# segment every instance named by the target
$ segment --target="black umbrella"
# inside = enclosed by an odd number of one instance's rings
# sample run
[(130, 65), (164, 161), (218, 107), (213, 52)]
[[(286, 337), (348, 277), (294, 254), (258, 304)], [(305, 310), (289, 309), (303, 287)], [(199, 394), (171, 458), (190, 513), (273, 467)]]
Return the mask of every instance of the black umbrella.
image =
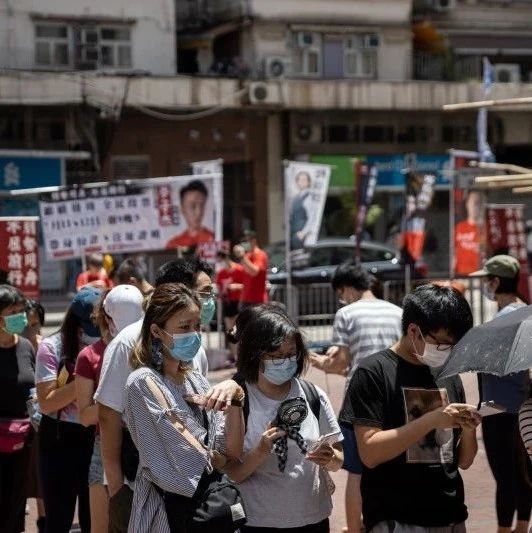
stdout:
[(449, 358), (438, 374), (440, 379), (464, 372), (480, 372), (493, 374), (501, 376), (532, 368), (532, 305), (515, 310), (496, 318), (485, 324), (471, 329), (454, 347)]

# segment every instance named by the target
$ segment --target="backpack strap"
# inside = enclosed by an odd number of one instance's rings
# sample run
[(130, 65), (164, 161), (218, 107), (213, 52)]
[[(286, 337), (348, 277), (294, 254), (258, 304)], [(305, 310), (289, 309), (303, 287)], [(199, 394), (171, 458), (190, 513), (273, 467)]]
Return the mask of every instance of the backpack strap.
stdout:
[(314, 384), (308, 381), (299, 378), (299, 382), (302, 388), (311, 410), (314, 415), (319, 422), (320, 417), (321, 403), (320, 397), (318, 392)]

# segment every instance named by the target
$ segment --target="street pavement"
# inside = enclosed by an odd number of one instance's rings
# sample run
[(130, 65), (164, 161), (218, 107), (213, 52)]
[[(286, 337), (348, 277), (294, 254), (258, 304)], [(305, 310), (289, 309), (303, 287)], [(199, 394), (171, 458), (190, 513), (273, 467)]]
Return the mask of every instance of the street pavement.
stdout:
[[(494, 500), (495, 486), (487, 461), (479, 430), (479, 451), (473, 466), (468, 470), (462, 473), (465, 483), (466, 501), (470, 514), (467, 526), (468, 533), (484, 533), (496, 530), (496, 524)], [(345, 378), (332, 375), (327, 376), (321, 372), (311, 369), (306, 377), (327, 392), (333, 404), (335, 411), (339, 411), (343, 397)], [(331, 533), (340, 533), (345, 525), (344, 510), (344, 498), (346, 475), (344, 471), (331, 474), (336, 484), (336, 491), (333, 497), (334, 505), (333, 513), (331, 517)], [(462, 375), (468, 403), (476, 405), (478, 401), (476, 376), (472, 374)], [(27, 518), (26, 532), (36, 533), (35, 520), (35, 507), (34, 500), (29, 500), (30, 513)], [(210, 373), (210, 383), (215, 383), (232, 376), (233, 370), (218, 370)], [(45, 334), (50, 334), (55, 328), (46, 329)]]

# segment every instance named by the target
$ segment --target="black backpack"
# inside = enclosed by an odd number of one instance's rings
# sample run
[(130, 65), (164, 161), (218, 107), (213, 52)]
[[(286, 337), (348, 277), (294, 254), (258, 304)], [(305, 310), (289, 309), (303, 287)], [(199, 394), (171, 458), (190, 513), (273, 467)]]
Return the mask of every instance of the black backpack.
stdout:
[[(307, 401), (313, 414), (319, 422), (321, 406), (320, 398), (317, 390), (314, 384), (308, 381), (302, 379), (298, 379), (305, 395)], [(244, 422), (246, 429), (249, 416), (249, 402), (245, 380), (237, 373), (231, 378), (241, 386), (245, 394), (243, 409)]]

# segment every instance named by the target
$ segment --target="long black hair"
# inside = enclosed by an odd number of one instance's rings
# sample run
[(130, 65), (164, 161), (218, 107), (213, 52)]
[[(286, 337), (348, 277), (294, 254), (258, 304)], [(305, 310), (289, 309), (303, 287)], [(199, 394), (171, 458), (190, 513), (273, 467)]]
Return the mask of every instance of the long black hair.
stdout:
[(79, 352), (82, 348), (80, 341), (80, 330), (82, 327), (80, 319), (76, 315), (70, 306), (67, 310), (60, 328), (58, 332), (61, 337), (61, 344), (62, 348), (61, 359), (70, 363), (75, 363)]
[(25, 301), (23, 295), (14, 287), (3, 283), (0, 287), (0, 312), (1, 312), (8, 307), (19, 304), (23, 304)]

